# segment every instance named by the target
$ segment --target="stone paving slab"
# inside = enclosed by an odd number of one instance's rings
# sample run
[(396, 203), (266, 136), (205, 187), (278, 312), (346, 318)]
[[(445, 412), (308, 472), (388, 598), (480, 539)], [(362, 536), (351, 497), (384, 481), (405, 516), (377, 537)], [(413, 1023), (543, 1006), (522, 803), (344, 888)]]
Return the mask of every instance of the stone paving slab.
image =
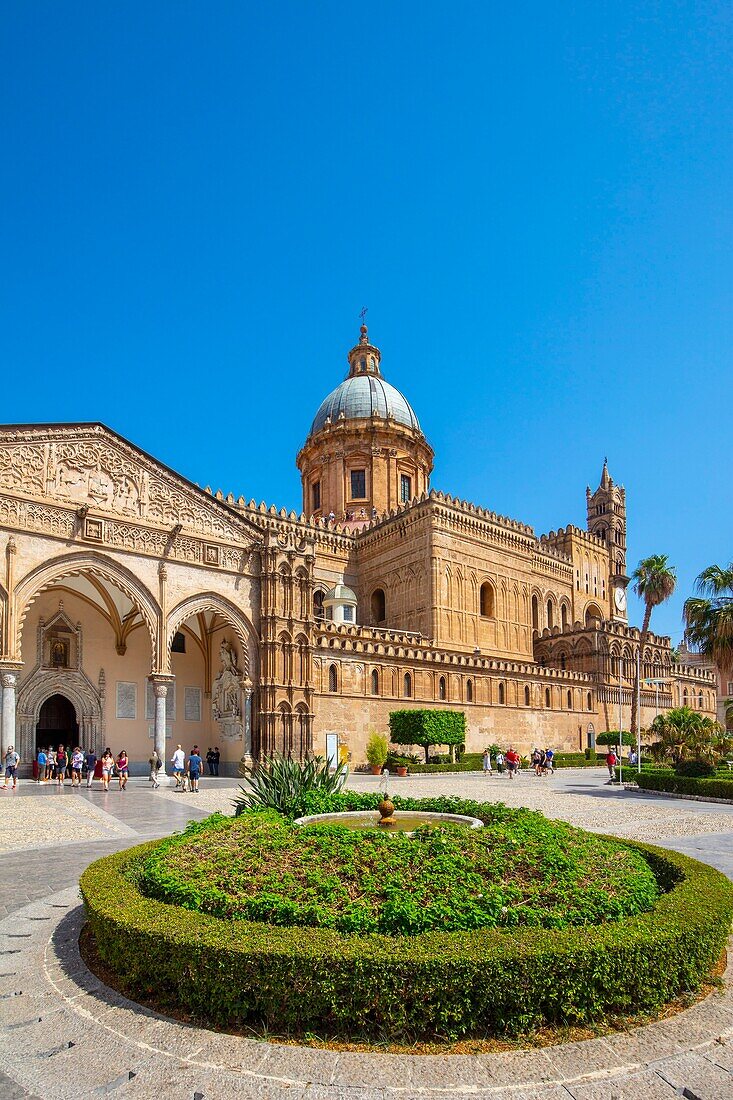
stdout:
[(192, 1100), (197, 1091), (206, 1100), (275, 1100), (281, 1096), (296, 1100), (439, 1100), (443, 1097), (494, 1100), (633, 1100), (660, 1100), (687, 1092), (703, 1100), (733, 1100), (733, 965), (727, 973), (728, 988), (673, 1018), (629, 1033), (532, 1051), (509, 1051), (491, 1055), (423, 1056), (334, 1052), (228, 1036), (181, 1024), (139, 1007), (103, 984), (89, 972), (78, 953), (78, 933), (84, 918), (74, 887), (28, 906), (0, 924), (0, 951), (11, 947), (15, 970), (0, 979), (0, 1013), (4, 1038), (0, 1045), (0, 1069), (13, 1083), (13, 1097), (34, 1094), (46, 1100), (73, 1100), (112, 1095), (123, 1100)]

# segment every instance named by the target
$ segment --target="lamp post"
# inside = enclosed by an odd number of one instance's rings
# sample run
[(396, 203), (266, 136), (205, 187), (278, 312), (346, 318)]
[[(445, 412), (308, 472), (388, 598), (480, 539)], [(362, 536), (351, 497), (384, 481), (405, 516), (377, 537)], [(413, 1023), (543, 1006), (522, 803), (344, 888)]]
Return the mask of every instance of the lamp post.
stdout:
[[(659, 688), (672, 682), (671, 678), (646, 678), (643, 682), (647, 685), (655, 685), (655, 718), (659, 713)], [(641, 766), (640, 751), (639, 754), (639, 770), (641, 770)]]

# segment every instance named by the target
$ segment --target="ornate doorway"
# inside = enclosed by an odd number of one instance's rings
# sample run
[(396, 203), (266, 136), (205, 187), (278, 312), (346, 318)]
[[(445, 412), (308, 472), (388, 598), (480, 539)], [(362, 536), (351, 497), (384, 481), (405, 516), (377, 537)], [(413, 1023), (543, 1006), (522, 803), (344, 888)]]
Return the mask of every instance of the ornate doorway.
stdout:
[(47, 698), (41, 706), (36, 730), (36, 755), (40, 747), (56, 747), (60, 744), (73, 748), (78, 744), (79, 734), (79, 727), (75, 709), (71, 701), (62, 694), (54, 694)]

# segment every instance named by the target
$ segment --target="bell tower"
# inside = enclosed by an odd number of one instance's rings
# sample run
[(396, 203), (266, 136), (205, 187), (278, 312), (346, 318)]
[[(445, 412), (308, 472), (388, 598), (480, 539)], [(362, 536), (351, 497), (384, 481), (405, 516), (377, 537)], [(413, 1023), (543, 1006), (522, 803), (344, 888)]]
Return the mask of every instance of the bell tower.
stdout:
[(587, 530), (605, 542), (609, 559), (609, 590), (611, 598), (611, 608), (614, 619), (627, 623), (627, 604), (626, 591), (629, 581), (626, 571), (626, 511), (625, 488), (615, 484), (609, 473), (607, 459), (605, 457), (599, 487), (592, 493), (590, 487), (586, 487), (587, 515)]

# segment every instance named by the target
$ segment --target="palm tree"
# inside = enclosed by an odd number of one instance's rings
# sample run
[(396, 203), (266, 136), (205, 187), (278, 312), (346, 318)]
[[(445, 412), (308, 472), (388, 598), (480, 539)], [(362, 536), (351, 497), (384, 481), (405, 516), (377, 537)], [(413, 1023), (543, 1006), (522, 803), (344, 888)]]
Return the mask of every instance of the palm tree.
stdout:
[(641, 656), (635, 667), (631, 717), (631, 735), (638, 735), (638, 706), (639, 672), (644, 649), (648, 636), (652, 609), (667, 600), (673, 594), (676, 584), (676, 572), (674, 567), (669, 565), (668, 555), (653, 555), (645, 559), (642, 559), (632, 576), (633, 588), (635, 592), (645, 603), (645, 612), (639, 640), (640, 652)]
[(733, 561), (726, 569), (716, 565), (709, 566), (697, 578), (695, 586), (699, 596), (687, 598), (684, 605), (685, 640), (693, 648), (717, 666), (723, 680), (733, 675)]
[(682, 761), (692, 759), (707, 763), (714, 763), (717, 757), (727, 744), (724, 737), (724, 732), (719, 723), (687, 707), (680, 707), (657, 716), (650, 726), (649, 732), (657, 735), (659, 740), (651, 746), (652, 755), (658, 760), (669, 759), (676, 765)]

